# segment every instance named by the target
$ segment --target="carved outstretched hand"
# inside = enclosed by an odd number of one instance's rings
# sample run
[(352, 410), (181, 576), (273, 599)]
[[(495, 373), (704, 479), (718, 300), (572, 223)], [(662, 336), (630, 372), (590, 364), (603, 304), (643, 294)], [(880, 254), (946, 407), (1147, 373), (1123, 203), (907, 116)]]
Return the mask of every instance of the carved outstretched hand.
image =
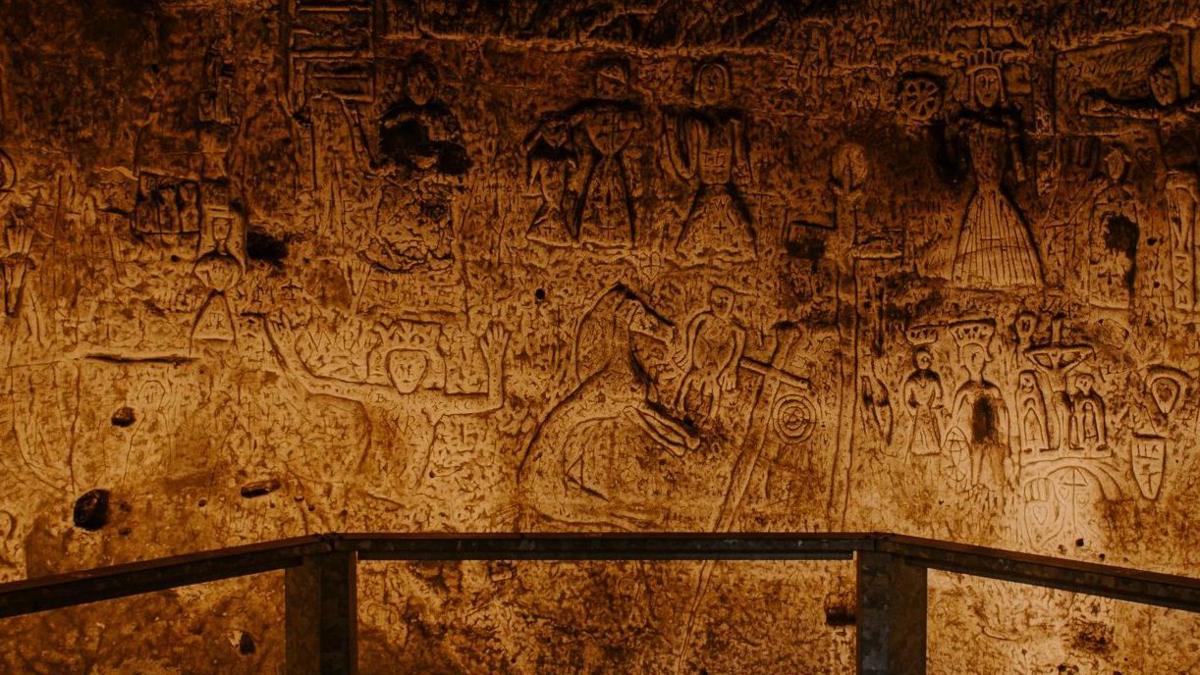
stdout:
[(507, 346), (509, 335), (503, 326), (493, 322), (488, 328), (480, 339), (480, 343), (490, 368), (495, 372), (501, 364)]

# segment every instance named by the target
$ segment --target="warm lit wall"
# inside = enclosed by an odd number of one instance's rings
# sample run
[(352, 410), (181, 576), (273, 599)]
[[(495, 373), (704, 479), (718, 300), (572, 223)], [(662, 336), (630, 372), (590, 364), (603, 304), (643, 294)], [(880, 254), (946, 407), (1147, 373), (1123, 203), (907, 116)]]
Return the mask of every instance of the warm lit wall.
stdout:
[[(320, 531), (645, 530), (886, 530), (1198, 576), (1196, 510), (1200, 291), (1200, 2), (1009, 0), (478, 2), (376, 0), (0, 0), (0, 216), (5, 314), (0, 319), (0, 578), (10, 579)], [(364, 671), (662, 672), (678, 665), (711, 671), (830, 672), (850, 667), (850, 571), (843, 565), (721, 564), (711, 576), (691, 564), (364, 566), (362, 600)], [(934, 575), (933, 672), (1184, 672), (1198, 667), (1194, 620), (1176, 613)], [(281, 659), (278, 579), (253, 579), (7, 622), (0, 662), (9, 670), (123, 672), (270, 671)]]

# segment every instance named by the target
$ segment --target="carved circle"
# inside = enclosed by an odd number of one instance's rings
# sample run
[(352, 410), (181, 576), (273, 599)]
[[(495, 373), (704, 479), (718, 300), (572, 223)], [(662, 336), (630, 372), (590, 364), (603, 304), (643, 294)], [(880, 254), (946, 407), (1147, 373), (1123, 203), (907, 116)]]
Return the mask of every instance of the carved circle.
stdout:
[(922, 123), (930, 121), (941, 111), (943, 101), (942, 86), (931, 77), (917, 75), (907, 77), (902, 80), (897, 96), (897, 106), (900, 113), (908, 119), (914, 122)]
[(807, 397), (799, 394), (790, 394), (779, 398), (773, 406), (770, 419), (773, 428), (784, 439), (797, 442), (807, 440), (812, 434), (816, 423), (817, 415), (815, 407)]

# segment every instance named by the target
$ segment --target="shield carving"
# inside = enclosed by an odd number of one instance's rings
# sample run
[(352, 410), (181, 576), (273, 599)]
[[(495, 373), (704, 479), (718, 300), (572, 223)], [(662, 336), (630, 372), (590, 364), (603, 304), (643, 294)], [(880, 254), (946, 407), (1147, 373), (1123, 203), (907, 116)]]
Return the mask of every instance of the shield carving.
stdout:
[(971, 454), (970, 445), (966, 436), (961, 429), (954, 427), (947, 435), (945, 441), (945, 448), (947, 460), (946, 470), (953, 484), (969, 484), (972, 478), (971, 465)]
[(1147, 499), (1156, 499), (1159, 493), (1164, 474), (1167, 451), (1167, 443), (1165, 438), (1157, 435), (1134, 434), (1131, 455), (1132, 472), (1142, 495)]

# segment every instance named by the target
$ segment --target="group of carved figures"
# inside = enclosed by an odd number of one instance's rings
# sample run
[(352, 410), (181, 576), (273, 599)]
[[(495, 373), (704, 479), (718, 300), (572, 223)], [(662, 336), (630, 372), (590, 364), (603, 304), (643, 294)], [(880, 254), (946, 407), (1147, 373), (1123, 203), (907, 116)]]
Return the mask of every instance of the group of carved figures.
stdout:
[[(647, 122), (645, 106), (630, 93), (628, 66), (622, 62), (606, 62), (597, 67), (594, 97), (562, 111), (547, 113), (525, 140), (528, 183), (540, 203), (527, 233), (529, 239), (551, 246), (583, 244), (601, 248), (631, 248), (638, 245), (640, 218), (636, 207), (634, 177), (639, 170), (625, 156), (637, 133)], [(751, 260), (757, 256), (757, 243), (751, 213), (736, 183), (740, 172), (748, 175), (750, 164), (746, 125), (741, 112), (731, 106), (732, 85), (729, 67), (719, 62), (706, 62), (697, 69), (693, 89), (694, 107), (665, 110), (662, 134), (668, 167), (691, 186), (691, 198), (682, 223), (664, 236), (664, 243), (687, 262)]]
[[(1061, 317), (1053, 320), (1050, 341), (1034, 343), (1035, 314), (1021, 312), (1012, 326), (1017, 337), (1005, 362), (1014, 372), (1005, 376), (1012, 390), (1006, 391), (986, 374), (986, 365), (995, 360), (991, 352), (996, 323), (992, 319), (960, 321), (948, 325), (966, 376), (953, 393), (948, 409), (943, 377), (934, 368), (931, 348), (941, 327), (923, 326), (908, 330), (914, 367), (901, 384), (901, 402), (908, 416), (907, 461), (949, 478), (957, 487), (979, 487), (998, 494), (1019, 483), (1022, 468), (1041, 462), (1070, 462), (1107, 461), (1114, 458), (1109, 435), (1110, 414), (1104, 397), (1096, 388), (1096, 376), (1089, 372), (1071, 372), (1094, 355), (1092, 346), (1066, 343), (1061, 338)], [(1160, 425), (1133, 430), (1130, 449), (1131, 471), (1144, 497), (1156, 499), (1162, 482), (1167, 444)], [(1145, 386), (1161, 417), (1177, 410), (1190, 378), (1180, 370), (1157, 365), (1148, 371)]]

